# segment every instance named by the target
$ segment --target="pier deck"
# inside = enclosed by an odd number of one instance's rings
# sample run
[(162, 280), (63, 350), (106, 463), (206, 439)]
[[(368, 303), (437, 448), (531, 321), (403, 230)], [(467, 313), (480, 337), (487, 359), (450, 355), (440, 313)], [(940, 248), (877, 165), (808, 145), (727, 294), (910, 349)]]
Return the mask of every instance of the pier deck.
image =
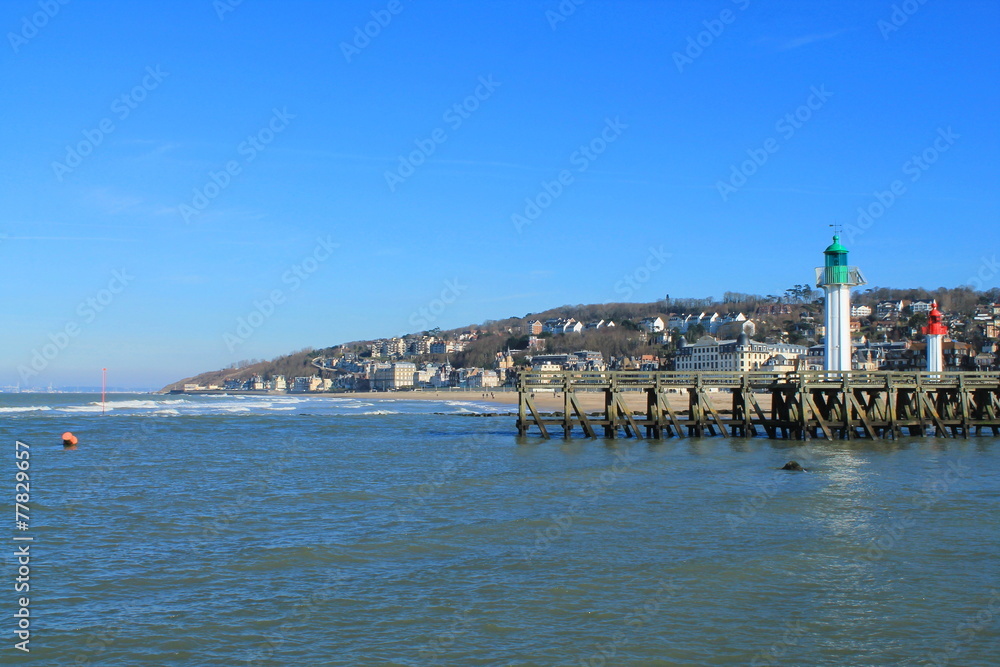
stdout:
[[(934, 434), (940, 436), (1000, 435), (1000, 372), (922, 372), (804, 371), (789, 373), (745, 372), (610, 371), (606, 372), (523, 372), (519, 379), (518, 434), (524, 436), (535, 426), (544, 439), (560, 433), (566, 439), (577, 433), (593, 438), (634, 437), (638, 438), (699, 437), (703, 436), (748, 437), (766, 435), (771, 438), (810, 439), (893, 438)], [(539, 392), (551, 392), (563, 398), (562, 413), (540, 413), (532, 396)], [(603, 413), (595, 414), (584, 411), (582, 396), (603, 396)], [(645, 411), (629, 408), (627, 397), (644, 394)], [(687, 395), (686, 411), (671, 406), (670, 397), (679, 393)], [(727, 408), (718, 408), (720, 394), (726, 401)]]

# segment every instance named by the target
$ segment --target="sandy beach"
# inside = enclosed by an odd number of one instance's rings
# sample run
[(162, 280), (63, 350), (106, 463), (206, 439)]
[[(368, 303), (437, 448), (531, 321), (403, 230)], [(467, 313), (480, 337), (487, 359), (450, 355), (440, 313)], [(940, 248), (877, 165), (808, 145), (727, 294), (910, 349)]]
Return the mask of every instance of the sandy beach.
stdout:
[[(511, 410), (515, 410), (518, 403), (518, 391), (501, 391), (485, 392), (477, 390), (439, 391), (356, 392), (331, 395), (364, 399), (373, 399), (449, 401), (466, 401), (480, 403), (492, 403), (501, 406), (510, 406)], [(564, 403), (563, 392), (534, 392), (534, 403), (538, 409), (546, 411), (562, 411)], [(600, 392), (578, 392), (576, 397), (585, 411), (604, 411), (604, 394)], [(710, 392), (709, 396), (713, 406), (718, 410), (731, 410), (732, 395), (725, 392)], [(626, 397), (626, 404), (635, 411), (646, 411), (646, 398), (643, 392), (627, 392)], [(679, 411), (688, 410), (688, 395), (684, 393), (672, 393), (667, 395), (671, 409)], [(756, 397), (762, 408), (766, 410), (770, 405), (770, 394), (760, 394)]]

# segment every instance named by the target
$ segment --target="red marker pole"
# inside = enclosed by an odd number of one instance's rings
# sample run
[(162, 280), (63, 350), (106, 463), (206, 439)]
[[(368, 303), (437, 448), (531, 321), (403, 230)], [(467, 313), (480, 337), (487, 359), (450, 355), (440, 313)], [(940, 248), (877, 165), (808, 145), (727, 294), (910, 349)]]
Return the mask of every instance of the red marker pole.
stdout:
[(105, 404), (106, 382), (106, 373), (107, 369), (103, 367), (102, 372), (102, 417), (105, 413)]

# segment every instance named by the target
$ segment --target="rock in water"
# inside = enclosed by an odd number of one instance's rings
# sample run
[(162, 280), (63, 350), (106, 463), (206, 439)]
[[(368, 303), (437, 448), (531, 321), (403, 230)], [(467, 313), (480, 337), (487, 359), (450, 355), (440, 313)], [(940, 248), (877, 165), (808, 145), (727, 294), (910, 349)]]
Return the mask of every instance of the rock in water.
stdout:
[(806, 471), (798, 462), (793, 460), (786, 463), (780, 470), (799, 471)]

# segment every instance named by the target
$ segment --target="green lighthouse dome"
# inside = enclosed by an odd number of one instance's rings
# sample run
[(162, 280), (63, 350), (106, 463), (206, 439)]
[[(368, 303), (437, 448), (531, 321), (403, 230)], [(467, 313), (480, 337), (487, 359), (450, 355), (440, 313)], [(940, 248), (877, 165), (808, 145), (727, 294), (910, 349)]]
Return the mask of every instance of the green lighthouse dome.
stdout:
[(834, 235), (833, 240), (834, 242), (823, 252), (826, 254), (845, 254), (849, 252), (844, 246), (840, 244), (840, 239), (839, 235)]

